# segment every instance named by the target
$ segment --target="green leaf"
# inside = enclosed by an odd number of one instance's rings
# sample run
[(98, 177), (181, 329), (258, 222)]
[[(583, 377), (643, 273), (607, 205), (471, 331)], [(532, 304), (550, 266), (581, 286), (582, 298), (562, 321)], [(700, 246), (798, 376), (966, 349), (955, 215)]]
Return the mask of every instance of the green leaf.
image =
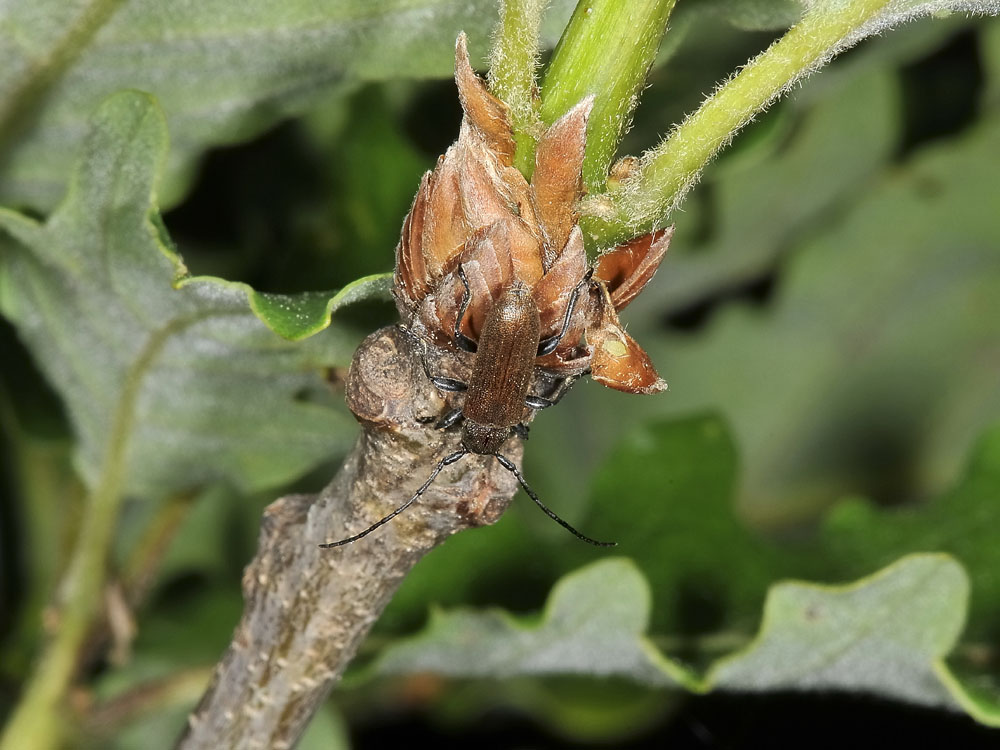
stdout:
[(919, 16), (947, 14), (951, 9), (983, 13), (1000, 13), (1000, 3), (993, 0), (943, 0), (923, 2), (916, 0), (810, 0), (802, 20), (764, 52), (752, 60), (708, 97), (703, 104), (656, 146), (645, 153), (635, 172), (606, 196), (597, 196), (589, 203), (586, 229), (593, 238), (606, 246), (663, 223), (668, 214), (678, 207), (705, 167), (732, 138), (793, 85), (829, 62), (833, 57), (867, 37)]
[(1000, 625), (997, 613), (1000, 602), (1000, 548), (996, 543), (996, 530), (1000, 522), (1000, 424), (987, 431), (976, 446), (963, 477), (956, 487), (929, 502), (896, 508), (880, 509), (861, 499), (846, 500), (835, 507), (825, 521), (824, 534), (826, 553), (840, 569), (849, 573), (882, 564), (902, 554), (918, 550), (947, 552), (961, 562), (970, 573), (972, 592), (968, 637), (989, 642)]
[[(1000, 148), (1000, 115), (993, 109), (962, 134), (934, 143), (866, 182), (863, 165), (853, 164), (850, 144), (841, 140), (845, 165), (860, 181), (843, 185), (856, 196), (833, 221), (809, 223), (809, 198), (797, 198), (805, 237), (791, 238), (768, 305), (723, 304), (699, 331), (665, 331), (656, 308), (661, 289), (672, 289), (670, 256), (649, 289), (623, 315), (631, 334), (647, 350), (671, 388), (667, 394), (648, 399), (630, 398), (587, 385), (575, 387), (562, 408), (543, 414), (532, 428), (531, 451), (549, 457), (572, 453), (572, 459), (548, 459), (555, 468), (538, 491), (554, 506), (585, 493), (588, 471), (561, 470), (560, 466), (597, 466), (626, 426), (646, 419), (710, 409), (723, 415), (733, 429), (742, 460), (740, 510), (756, 524), (785, 526), (815, 515), (845, 494), (866, 494), (886, 503), (939, 494), (955, 480), (975, 439), (1000, 416), (995, 362), (1000, 350), (1000, 253), (1000, 228), (988, 197), (998, 189), (995, 156)], [(780, 188), (770, 208), (722, 183), (714, 190), (729, 197), (715, 209), (726, 227), (730, 211), (763, 225), (771, 214), (781, 214), (799, 183), (783, 184), (762, 166), (761, 185)], [(708, 248), (734, 258), (756, 240), (733, 222), (726, 245)], [(679, 275), (709, 285), (708, 259), (677, 258)], [(752, 173), (733, 173), (745, 193), (756, 189)], [(879, 90), (877, 76), (859, 88), (854, 107), (862, 107), (864, 89)], [(837, 154), (818, 152), (814, 164), (833, 163)], [(863, 119), (868, 110), (853, 109), (853, 117)]]
[[(737, 451), (723, 422), (716, 416), (697, 416), (668, 421), (650, 422), (630, 431), (593, 477), (589, 514), (581, 524), (588, 532), (617, 541), (619, 550), (636, 561), (659, 596), (655, 599), (652, 623), (655, 632), (700, 634), (739, 627), (749, 628), (763, 600), (768, 584), (791, 567), (775, 550), (753, 536), (736, 514), (734, 496), (737, 483)], [(581, 545), (564, 545), (570, 563), (590, 553)]]
[(649, 614), (650, 588), (640, 572), (626, 559), (603, 560), (566, 576), (554, 588), (540, 620), (512, 617), (500, 611), (434, 613), (425, 631), (388, 648), (370, 669), (376, 675), (430, 672), (452, 677), (506, 679), (523, 675), (581, 674), (605, 678), (613, 676), (652, 686), (678, 684), (698, 693), (722, 688), (753, 692), (796, 689), (855, 690), (924, 705), (957, 708), (965, 693), (942, 661), (955, 645), (963, 625), (969, 584), (962, 567), (946, 555), (912, 555), (852, 584), (831, 586), (792, 582), (778, 583), (769, 590), (759, 635), (749, 646), (718, 661), (702, 678), (658, 651), (644, 634)]
[(285, 335), (298, 339), (325, 325), (326, 313), (381, 284), (367, 280), (328, 300), (312, 295), (302, 303), (255, 295), (247, 286), (204, 277), (188, 278), (155, 212), (155, 186), (166, 157), (166, 127), (160, 110), (149, 96), (128, 91), (108, 99), (94, 119), (64, 202), (43, 225), (11, 211), (0, 211), (0, 308), (13, 322), (51, 383), (65, 400), (78, 441), (75, 463), (84, 480), (92, 485), (114, 455), (125, 462), (124, 490), (152, 496), (224, 478), (243, 488), (262, 488), (289, 480), (331, 454), (344, 450), (354, 431), (346, 410), (323, 396), (320, 368), (348, 362), (354, 338), (334, 329), (299, 346), (284, 342), (258, 320), (253, 308)]
[[(491, 1), (433, 0), (327, 0), (290, 2), (210, 0), (166, 8), (155, 0), (72, 0), (16, 0), (5, 5), (0, 25), (0, 201), (49, 210), (64, 192), (67, 174), (91, 113), (107, 95), (129, 87), (153, 92), (162, 104), (175, 142), (167, 167), (160, 205), (174, 205), (185, 190), (197, 159), (206, 147), (248, 139), (284, 117), (303, 112), (325, 96), (358, 82), (396, 78), (446, 78), (451, 75), (454, 43), (460, 30), (468, 32), (473, 48), (485, 53), (497, 6)], [(559, 0), (552, 11), (554, 27), (547, 25), (549, 46), (554, 42), (572, 6), (571, 0)]]
[(661, 662), (653, 649), (641, 638), (649, 619), (650, 589), (639, 570), (627, 559), (610, 559), (591, 565), (565, 577), (553, 589), (540, 622), (514, 618), (500, 611), (481, 613), (461, 610), (449, 613), (433, 610), (426, 631), (386, 650), (372, 667), (373, 673), (382, 675), (398, 673), (428, 671), (455, 677), (506, 678), (518, 675), (584, 674), (605, 677), (624, 677), (657, 687), (691, 679), (681, 667), (670, 662)]
[(795, 689), (819, 689), (864, 692), (925, 705), (955, 707), (955, 700), (939, 673), (944, 670), (943, 659), (954, 647), (964, 624), (969, 584), (962, 566), (946, 555), (912, 555), (855, 584), (834, 587), (788, 581), (774, 586), (769, 591), (759, 635), (746, 649), (717, 663), (707, 677), (714, 687), (744, 691)]
[[(857, 67), (811, 86), (746, 132), (731, 151), (706, 174), (706, 192), (692, 195), (692, 211), (678, 224), (674, 242), (677, 252), (668, 259), (656, 294), (641, 295), (636, 301), (637, 316), (666, 304), (678, 310), (714, 291), (744, 284), (770, 271), (781, 257), (839, 206), (854, 200), (886, 166), (898, 144), (900, 95), (895, 75), (881, 67), (873, 70)], [(700, 199), (707, 215), (701, 222), (697, 217)], [(699, 242), (698, 233), (707, 234), (707, 241)]]
[[(307, 338), (327, 328), (334, 313), (341, 308), (359, 301), (376, 298), (391, 300), (392, 272), (364, 277), (349, 284), (338, 292), (308, 292), (292, 295), (256, 292), (249, 287), (245, 288), (251, 310), (272, 330), (287, 339), (297, 341)], [(206, 277), (210, 281), (220, 281)]]

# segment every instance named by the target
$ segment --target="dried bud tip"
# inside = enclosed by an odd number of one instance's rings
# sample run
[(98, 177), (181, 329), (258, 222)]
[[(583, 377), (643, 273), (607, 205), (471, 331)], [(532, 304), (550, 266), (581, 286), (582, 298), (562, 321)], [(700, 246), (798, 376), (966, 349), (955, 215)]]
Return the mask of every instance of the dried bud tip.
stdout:
[(620, 159), (610, 167), (607, 183), (608, 189), (614, 189), (620, 186), (620, 184), (633, 176), (639, 168), (640, 160), (634, 156), (625, 156)]
[(513, 158), (516, 145), (512, 133), (508, 106), (489, 92), (485, 84), (475, 72), (471, 65), (466, 43), (466, 37), (463, 31), (457, 39), (455, 53), (455, 79), (462, 108), (467, 121), (477, 129), (502, 164), (509, 167), (513, 162)]

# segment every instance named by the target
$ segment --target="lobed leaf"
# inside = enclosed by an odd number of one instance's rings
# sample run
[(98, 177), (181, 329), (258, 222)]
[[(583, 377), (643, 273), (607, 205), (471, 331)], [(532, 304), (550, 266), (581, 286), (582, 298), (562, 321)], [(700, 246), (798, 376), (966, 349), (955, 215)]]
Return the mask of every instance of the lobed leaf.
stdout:
[[(338, 292), (308, 292), (292, 295), (258, 292), (246, 285), (224, 282), (245, 291), (250, 306), (257, 317), (276, 333), (291, 341), (298, 341), (309, 337), (327, 328), (333, 314), (342, 308), (356, 302), (374, 298), (391, 300), (392, 272), (364, 277), (350, 283)], [(222, 283), (219, 279), (204, 277), (208, 281)]]
[(427, 672), (463, 678), (510, 678), (517, 675), (583, 674), (598, 677), (613, 676), (652, 686), (676, 684), (693, 691), (845, 690), (860, 691), (918, 704), (958, 708), (962, 691), (942, 661), (954, 646), (964, 621), (969, 582), (960, 565), (946, 555), (911, 555), (870, 576), (848, 585), (828, 586), (794, 582), (779, 583), (769, 589), (761, 632), (747, 648), (720, 660), (702, 677), (658, 651), (645, 633), (651, 593), (645, 578), (627, 559), (602, 560), (564, 577), (554, 588), (539, 622), (499, 612), (458, 611), (434, 614), (424, 632), (388, 648), (370, 669), (376, 675)]
[[(281, 119), (305, 112), (327, 97), (362, 82), (402, 78), (450, 78), (452, 47), (462, 29), (482, 53), (496, 20), (496, 0), (329, 0), (290, 2), (212, 0), (173, 2), (166, 6), (154, 0), (10, 0), (0, 10), (0, 182), (0, 202), (48, 212), (61, 197), (89, 118), (102, 99), (123, 88), (151, 91), (162, 104), (174, 142), (165, 173), (160, 203), (169, 208), (183, 198), (199, 158), (207, 148), (249, 139)], [(719, 14), (743, 25), (773, 28), (791, 23), (790, 0), (718, 0), (705, 4), (704, 11)], [(553, 0), (541, 24), (541, 47), (551, 48), (558, 39), (575, 4), (574, 0)]]
[(93, 484), (115, 452), (126, 456), (125, 492), (143, 495), (186, 489), (213, 479), (227, 479), (246, 489), (259, 488), (290, 480), (323, 458), (344, 449), (354, 430), (345, 408), (303, 397), (321, 391), (320, 368), (348, 362), (354, 338), (337, 329), (297, 346), (282, 340), (255, 315), (255, 308), (273, 328), (291, 338), (301, 338), (326, 325), (327, 312), (380, 288), (384, 281), (366, 279), (334, 296), (312, 295), (297, 300), (257, 294), (247, 286), (205, 277), (188, 277), (156, 213), (155, 189), (167, 152), (166, 125), (158, 107), (149, 95), (125, 91), (106, 100), (93, 120), (66, 199), (44, 224), (10, 211), (0, 211), (0, 308), (13, 322), (48, 379), (64, 399), (78, 440), (75, 463), (86, 483)]
[(1000, 600), (1000, 550), (995, 542), (995, 530), (1000, 522), (1000, 425), (996, 425), (984, 434), (975, 447), (962, 478), (954, 488), (931, 501), (894, 508), (880, 508), (861, 498), (847, 498), (833, 508), (824, 522), (823, 535), (827, 554), (841, 570), (850, 572), (880, 564), (898, 555), (917, 550), (932, 550), (948, 553), (961, 562), (970, 573), (972, 596), (969, 631), (969, 637), (989, 642), (1000, 625), (996, 608)]
[(650, 588), (634, 564), (624, 558), (599, 562), (563, 578), (553, 589), (539, 624), (516, 619), (500, 611), (481, 613), (471, 611), (443, 612), (434, 610), (424, 633), (395, 645), (382, 654), (372, 669), (377, 674), (428, 671), (456, 677), (504, 678), (527, 674), (582, 674), (626, 677), (652, 685), (672, 684), (668, 675), (684, 680), (684, 671), (671, 664), (662, 670), (641, 638), (649, 620)]
[[(463, 28), (482, 51), (496, 18), (495, 0), (325, 0), (274, 3), (267, 0), (186, 0), (165, 5), (155, 0), (12, 0), (0, 12), (0, 172), (0, 202), (49, 210), (64, 192), (69, 165), (87, 128), (87, 120), (100, 101), (115, 91), (133, 87), (152, 92), (162, 104), (175, 143), (165, 173), (161, 204), (168, 207), (178, 201), (191, 177), (194, 164), (205, 148), (247, 139), (285, 117), (305, 111), (323, 97), (358, 82), (399, 78), (450, 77), (453, 42)], [(568, 17), (570, 0), (559, 0), (553, 10), (553, 20)], [(547, 25), (549, 46), (559, 33)]]
[[(732, 506), (734, 456), (723, 426), (711, 417), (651, 425), (632, 433), (597, 477), (594, 513), (582, 527), (613, 535), (632, 559), (605, 560), (571, 572), (557, 583), (540, 618), (514, 618), (500, 610), (435, 612), (423, 632), (387, 648), (363, 676), (426, 672), (457, 678), (510, 679), (520, 676), (577, 675), (617, 678), (645, 686), (675, 685), (694, 691), (838, 690), (868, 693), (929, 706), (963, 709), (985, 724), (1000, 725), (1000, 695), (993, 676), (966, 659), (964, 646), (956, 650), (973, 594), (971, 634), (995, 632), (995, 567), (989, 539), (988, 491), (997, 492), (997, 431), (986, 436), (958, 493), (973, 482), (976, 505), (940, 499), (919, 535), (897, 516), (875, 519), (864, 527), (846, 525), (836, 516), (811, 556), (791, 545), (764, 544), (739, 522)], [(791, 582), (767, 585), (795, 571), (836, 578), (868, 571), (887, 562), (885, 569), (845, 586)], [(740, 633), (751, 631), (761, 603), (765, 612), (757, 636), (747, 645), (719, 659), (719, 649), (731, 650)], [(932, 529), (941, 526), (952, 545), (936, 544)], [(981, 526), (962, 546), (962, 528)], [(955, 550), (969, 568), (945, 553), (924, 550)], [(704, 618), (705, 611), (722, 613), (714, 620)], [(562, 563), (588, 557), (580, 552)], [(892, 562), (902, 553), (922, 551)]]
[(968, 578), (961, 565), (947, 555), (917, 554), (902, 559), (868, 578), (844, 586), (825, 586), (796, 582), (779, 583), (770, 588), (759, 634), (748, 648), (713, 665), (707, 680), (718, 688), (746, 691), (791, 689), (808, 690), (836, 690), (874, 694), (924, 705), (956, 708), (957, 702), (952, 687), (943, 676), (943, 658), (954, 648), (964, 624), (968, 595)]

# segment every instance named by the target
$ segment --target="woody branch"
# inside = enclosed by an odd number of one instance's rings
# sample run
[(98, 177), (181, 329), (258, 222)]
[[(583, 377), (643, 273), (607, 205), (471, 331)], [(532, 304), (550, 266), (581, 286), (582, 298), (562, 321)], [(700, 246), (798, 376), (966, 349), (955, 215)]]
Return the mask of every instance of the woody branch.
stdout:
[[(445, 470), (407, 513), (372, 535), (352, 545), (324, 551), (318, 545), (361, 530), (411, 495), (445, 453), (454, 450), (456, 435), (435, 430), (431, 421), (447, 407), (441, 394), (428, 382), (411, 337), (393, 326), (369, 335), (355, 354), (346, 388), (348, 404), (364, 428), (357, 444), (332, 482), (317, 495), (291, 495), (278, 499), (265, 510), (257, 553), (243, 577), (245, 607), (231, 643), (177, 747), (187, 750), (227, 747), (279, 749), (292, 747), (355, 653), (405, 575), (426, 552), (460, 529), (494, 522), (505, 510), (517, 488), (516, 481), (491, 457), (470, 456)], [(521, 446), (515, 439), (504, 450), (519, 462)]]

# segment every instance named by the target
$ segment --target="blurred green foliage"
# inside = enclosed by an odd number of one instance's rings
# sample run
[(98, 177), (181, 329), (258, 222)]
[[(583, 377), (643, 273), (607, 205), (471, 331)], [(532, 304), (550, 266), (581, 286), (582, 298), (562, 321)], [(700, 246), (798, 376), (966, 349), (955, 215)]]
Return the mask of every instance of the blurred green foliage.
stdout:
[[(996, 209), (1000, 151), (1000, 24), (956, 18), (917, 23), (851, 52), (764, 115), (710, 169), (675, 220), (678, 233), (662, 271), (624, 317), (672, 387), (659, 398), (627, 397), (585, 382), (533, 424), (524, 471), (546, 502), (588, 534), (619, 539), (623, 561), (583, 547), (521, 502), (494, 527), (463, 533), (429, 555), (407, 580), (367, 645), (358, 669), (313, 725), (301, 747), (348, 747), (341, 710), (362, 722), (416, 707), (458, 726), (497, 706), (512, 708), (584, 741), (646, 732), (677, 704), (664, 684), (749, 689), (831, 686), (965, 708), (982, 721), (997, 723), (999, 596), (996, 519), (1000, 490), (1000, 229)], [(363, 20), (392, 44), (337, 47), (337, 18), (294, 54), (285, 71), (266, 67), (269, 54), (296, 40), (269, 34), (256, 3), (246, 4), (226, 25), (261, 42), (233, 49), (213, 85), (156, 79), (171, 63), (215, 74), (188, 50), (168, 46), (148, 71), (137, 57), (144, 3), (128, 4), (59, 83), (33, 129), (3, 132), (0, 142), (0, 197), (49, 220), (4, 213), (0, 233), (0, 301), (10, 322), (0, 322), (0, 418), (4, 446), (0, 502), (0, 704), (12, 705), (41, 635), (40, 616), (62, 569), (122, 379), (123, 343), (136, 341), (134, 322), (163, 324), (198, 286), (172, 291), (174, 243), (189, 268), (285, 295), (338, 288), (361, 276), (390, 270), (399, 227), (420, 175), (457, 134), (458, 109), (451, 83), (376, 82), (387, 76), (445, 77), (457, 28), (483, 53), (494, 6), (440, 1), (414, 34), (406, 2)], [(246, 287), (215, 288), (243, 323), (244, 353), (219, 353), (214, 331), (194, 331), (152, 382), (170, 405), (152, 410), (206, 443), (137, 441), (114, 561), (137, 593), (139, 631), (124, 667), (96, 661), (89, 673), (98, 707), (97, 747), (167, 747), (176, 734), (240, 613), (240, 569), (251, 556), (262, 507), (287, 488), (318, 490), (357, 430), (322, 381), (325, 367), (344, 367), (354, 342), (394, 313), (378, 300), (349, 311), (320, 336), (296, 346), (275, 337), (252, 316)], [(794, 20), (795, 2), (681, 1), (625, 149), (649, 147), (714, 84)], [(113, 185), (117, 194), (80, 188), (55, 212), (85, 125), (106, 93), (136, 85), (158, 96), (173, 140), (161, 189), (167, 212), (153, 234), (143, 233), (152, 185)], [(73, 195), (137, 232), (107, 263), (86, 254), (108, 246)], [(782, 631), (816, 606), (868, 631)], [(790, 674), (787, 659), (822, 655), (837, 636), (850, 643), (822, 670)], [(204, 415), (226, 399), (255, 404), (246, 429)], [(232, 452), (234, 469), (207, 476), (197, 459), (205, 444)], [(551, 47), (573, 3), (556, 2), (542, 34)], [(164, 685), (155, 702), (115, 713), (136, 688)], [(263, 419), (270, 437), (256, 453), (218, 435), (250, 440)], [(537, 618), (447, 608), (500, 606), (517, 613), (541, 611), (551, 589), (549, 608)], [(180, 388), (208, 363), (217, 389)], [(774, 582), (788, 576), (826, 582), (863, 581), (840, 589)], [(309, 25), (310, 3), (292, 3), (285, 22)], [(327, 308), (327, 294), (306, 299), (310, 321)], [(452, 676), (421, 688), (413, 668)], [(192, 90), (206, 103), (231, 102), (233, 112), (193, 107)], [(960, 645), (942, 663), (965, 619), (968, 580), (968, 621)], [(92, 147), (81, 164), (112, 169)], [(132, 178), (155, 175), (129, 160)], [(208, 146), (257, 139), (206, 154)]]

